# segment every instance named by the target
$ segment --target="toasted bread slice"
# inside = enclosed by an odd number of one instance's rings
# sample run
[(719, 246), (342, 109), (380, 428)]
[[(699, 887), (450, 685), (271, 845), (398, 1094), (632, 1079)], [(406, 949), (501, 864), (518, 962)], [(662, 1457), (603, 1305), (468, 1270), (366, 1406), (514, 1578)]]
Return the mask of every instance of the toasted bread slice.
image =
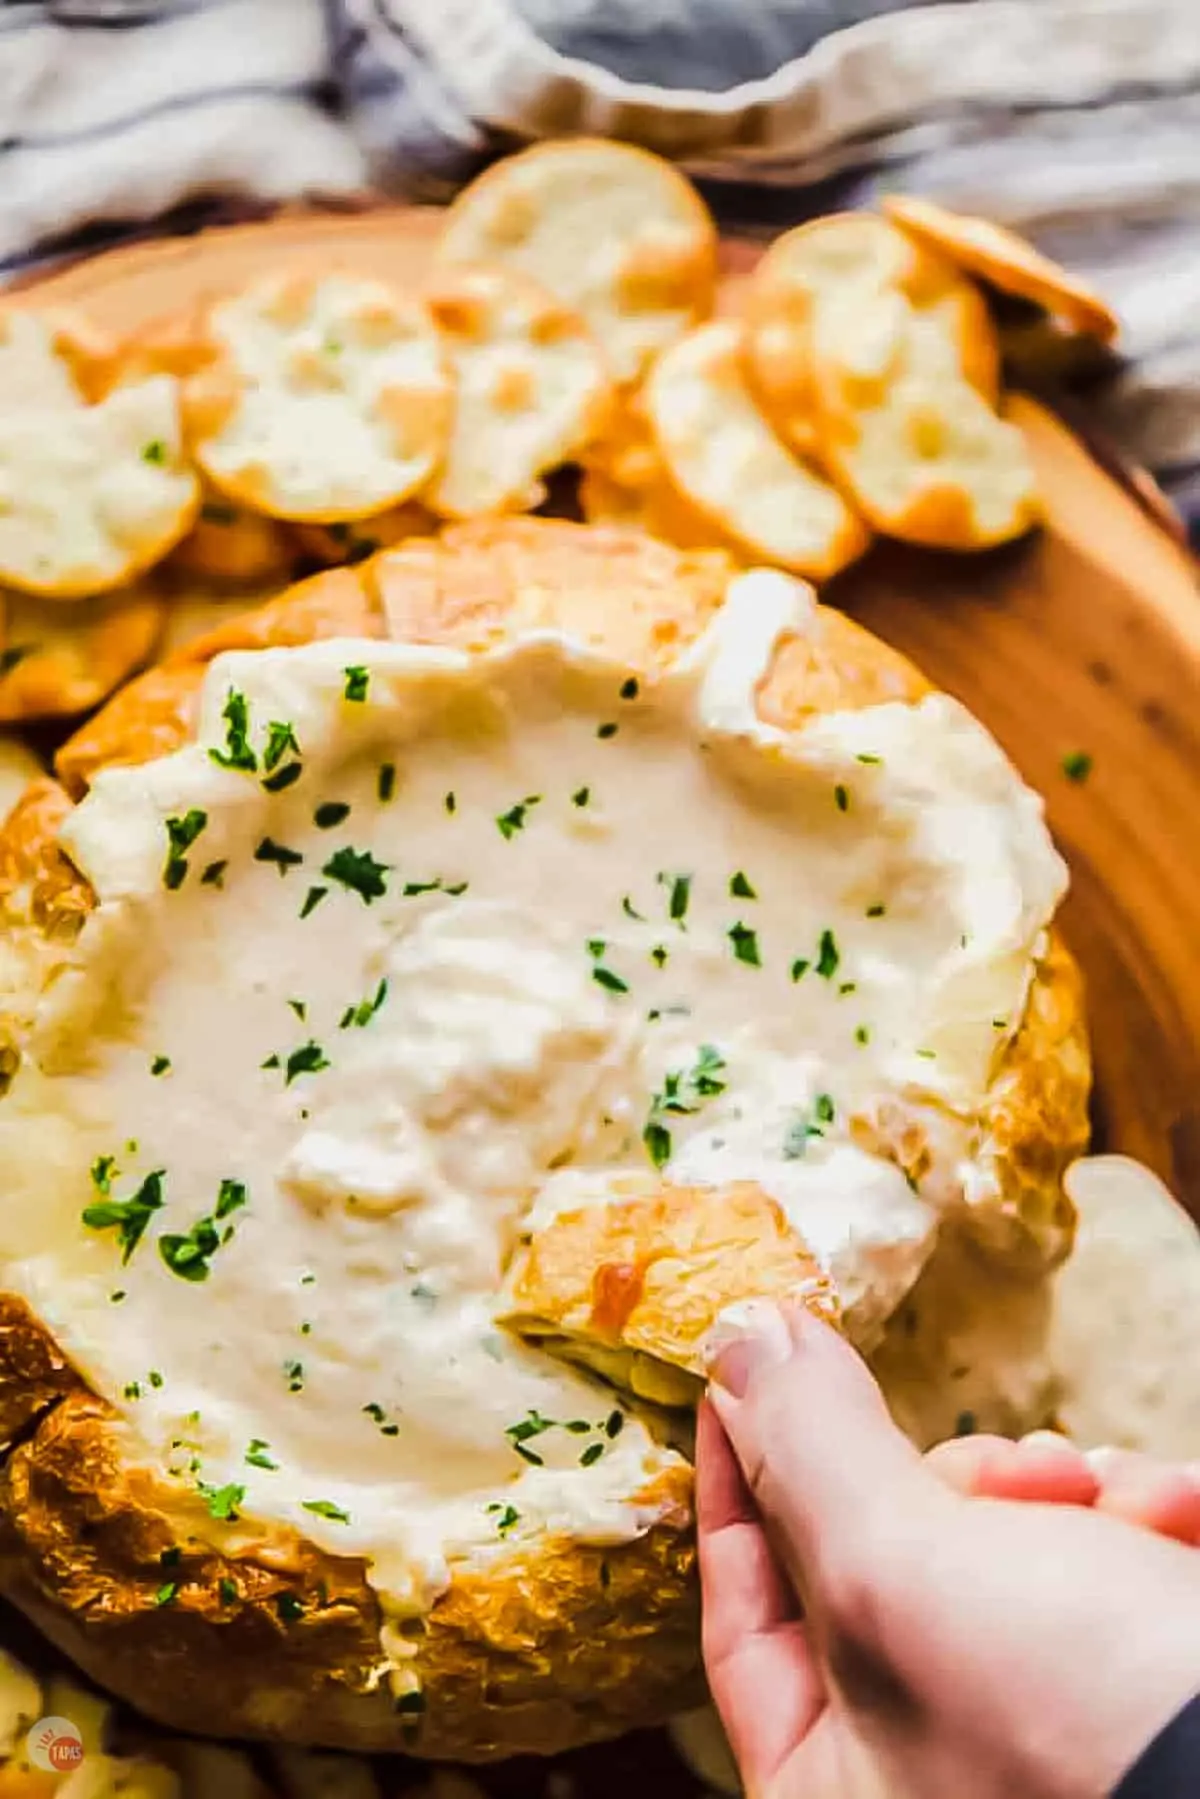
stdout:
[(690, 503), (669, 481), (656, 443), (636, 393), (626, 393), (611, 410), (603, 432), (580, 458), (583, 471), (579, 489), (579, 502), (586, 522), (635, 529), (681, 548), (722, 548), (737, 562), (744, 563), (747, 555), (710, 518)]
[(746, 388), (739, 351), (739, 328), (734, 321), (718, 321), (691, 332), (660, 359), (646, 381), (645, 407), (668, 478), (689, 501), (709, 517), (751, 557), (783, 567), (818, 581), (829, 577), (865, 551), (870, 534), (839, 492), (823, 477), (791, 455), (761, 415)]
[(875, 298), (869, 295), (817, 333), (813, 367), (823, 460), (877, 531), (917, 544), (963, 550), (983, 549), (1022, 535), (1040, 516), (1035, 476), (1024, 439), (1015, 427), (1003, 421), (962, 372), (952, 325), (941, 308), (890, 310), (887, 322), (888, 356), (880, 374), (867, 375), (858, 352), (863, 340), (871, 336)]
[(494, 166), (459, 195), (449, 209), (438, 255), (444, 263), (503, 263), (520, 270), (584, 316), (619, 383), (636, 381), (650, 361), (688, 328), (711, 313), (716, 290), (717, 238), (712, 218), (691, 184), (665, 161), (642, 149), (601, 139), (579, 138), (539, 144)]
[(821, 455), (813, 371), (814, 337), (822, 316), (856, 309), (861, 335), (845, 352), (863, 375), (882, 375), (901, 323), (913, 307), (945, 314), (947, 342), (956, 344), (961, 372), (993, 403), (999, 392), (999, 346), (982, 295), (958, 274), (952, 264), (918, 245), (890, 222), (870, 213), (833, 214), (798, 227), (777, 240), (760, 262), (746, 289), (744, 355), (750, 388), (778, 433), (801, 455)]
[(798, 1298), (831, 1323), (841, 1314), (831, 1282), (774, 1200), (752, 1182), (714, 1188), (650, 1187), (639, 1177), (628, 1177), (623, 1189), (619, 1180), (531, 1229), (514, 1258), (499, 1322), (542, 1347), (588, 1366), (635, 1396), (670, 1406), (695, 1403), (705, 1374), (703, 1344), (719, 1314), (731, 1305), (752, 1298)]
[(212, 484), (244, 505), (275, 517), (327, 523), (370, 516), (400, 503), (431, 477), (444, 453), (451, 425), (453, 394), (438, 335), (425, 307), (373, 279), (340, 273), (321, 276), (283, 276), (260, 282), (211, 307), (204, 325), (210, 360), (184, 386), (186, 426), (197, 461)]
[(956, 213), (929, 201), (909, 196), (891, 196), (883, 200), (883, 211), (919, 244), (940, 254), (964, 271), (1005, 292), (1033, 302), (1077, 332), (1110, 345), (1119, 334), (1119, 320), (1100, 294), (1034, 248), (1029, 242), (1009, 230), (978, 217)]
[(167, 604), (159, 592), (147, 582), (67, 607), (12, 592), (0, 602), (0, 724), (78, 716), (100, 704), (154, 655), (162, 634)]
[(575, 457), (602, 427), (613, 390), (602, 356), (583, 319), (533, 282), (505, 268), (446, 268), (426, 294), (427, 304), (441, 334), (457, 386), (455, 418), (443, 465), (421, 496), (434, 511), (446, 517), (465, 518), (532, 509), (545, 497), (541, 475)]
[(0, 312), (0, 580), (21, 591), (66, 601), (113, 589), (133, 579), (161, 557), (188, 531), (199, 505), (198, 481), (183, 453), (177, 382), (165, 374), (123, 385), (97, 397), (105, 346), (55, 315), (13, 310)]

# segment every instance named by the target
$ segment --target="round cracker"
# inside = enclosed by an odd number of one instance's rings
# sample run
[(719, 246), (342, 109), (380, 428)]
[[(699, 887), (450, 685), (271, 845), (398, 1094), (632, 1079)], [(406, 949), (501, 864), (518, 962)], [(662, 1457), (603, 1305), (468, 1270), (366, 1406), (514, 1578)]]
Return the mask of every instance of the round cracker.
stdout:
[(863, 376), (884, 374), (905, 317), (911, 307), (944, 309), (953, 320), (963, 373), (992, 402), (998, 397), (1000, 357), (997, 338), (982, 297), (946, 260), (925, 249), (885, 219), (866, 212), (834, 214), (804, 224), (778, 238), (759, 263), (745, 291), (744, 357), (750, 389), (777, 432), (799, 455), (820, 456), (813, 376), (814, 335), (823, 316), (874, 301), (867, 318), (870, 328), (849, 351)]
[(645, 408), (668, 478), (679, 491), (755, 559), (773, 563), (815, 580), (827, 579), (866, 550), (869, 533), (839, 491), (791, 455), (756, 408), (742, 375), (739, 326), (733, 321), (719, 321), (696, 329), (667, 352), (652, 369), (645, 388)]
[(4, 597), (0, 613), (3, 623), (0, 653), (0, 724), (76, 716), (96, 707), (153, 657), (161, 637), (166, 607), (162, 596), (146, 583), (129, 589), (83, 601), (69, 608), (12, 592)]
[(421, 496), (438, 515), (460, 519), (533, 509), (545, 496), (541, 475), (575, 457), (602, 428), (613, 391), (603, 358), (583, 319), (534, 283), (505, 269), (447, 268), (425, 296), (442, 338), (456, 381), (456, 413), (444, 462)]
[(1024, 534), (1040, 517), (1034, 472), (1022, 434), (1000, 418), (962, 371), (953, 313), (936, 306), (887, 317), (887, 363), (868, 375), (857, 349), (873, 336), (872, 295), (818, 330), (814, 347), (813, 373), (822, 459), (873, 526), (881, 533), (925, 546), (966, 550), (986, 548)]
[(1034, 303), (1080, 332), (1108, 345), (1114, 342), (1119, 332), (1119, 320), (1100, 294), (1010, 230), (975, 216), (955, 213), (932, 202), (909, 196), (889, 196), (882, 201), (884, 213), (921, 245), (943, 255), (961, 269), (1003, 291)]
[(648, 151), (602, 139), (580, 138), (539, 144), (494, 166), (459, 195), (449, 209), (438, 255), (443, 263), (503, 263), (529, 276), (584, 317), (620, 383), (634, 382), (657, 354), (713, 309), (717, 275), (717, 234), (711, 215), (691, 184), (671, 165)]
[(254, 510), (279, 518), (326, 523), (369, 517), (404, 501), (431, 477), (445, 450), (453, 412), (453, 391), (438, 335), (425, 307), (373, 279), (338, 272), (324, 276), (285, 275), (257, 283), (211, 307), (204, 325), (210, 360), (184, 386), (186, 427), (196, 460), (212, 485)]
[(715, 523), (680, 494), (667, 477), (655, 439), (636, 395), (626, 394), (611, 411), (603, 432), (581, 459), (583, 470), (579, 488), (579, 504), (587, 523), (635, 529), (680, 549), (721, 548), (736, 562), (745, 563), (745, 554)]
[(57, 315), (10, 310), (0, 313), (0, 579), (13, 588), (48, 599), (73, 600), (123, 586), (162, 557), (188, 531), (200, 503), (197, 478), (183, 452), (177, 383), (166, 374), (118, 387), (94, 400), (91, 379), (103, 360), (103, 344), (87, 341)]

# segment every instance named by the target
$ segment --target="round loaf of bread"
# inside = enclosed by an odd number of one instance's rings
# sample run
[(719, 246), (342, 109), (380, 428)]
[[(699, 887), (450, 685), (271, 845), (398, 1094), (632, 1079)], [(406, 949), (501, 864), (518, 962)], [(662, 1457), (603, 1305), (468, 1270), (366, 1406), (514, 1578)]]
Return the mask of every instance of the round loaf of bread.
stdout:
[(1034, 1282), (1069, 1249), (1074, 1218), (1061, 1175), (1085, 1140), (1088, 1063), (1075, 970), (1052, 932), (1065, 877), (1035, 798), (971, 715), (797, 581), (615, 530), (525, 519), (463, 525), (315, 579), (188, 647), (117, 696), (28, 791), (0, 834), (0, 1167), (1, 1587), (85, 1670), (162, 1722), (204, 1732), (472, 1759), (560, 1748), (660, 1719), (699, 1701), (688, 1418), (708, 1330), (725, 1308), (763, 1292), (801, 1297), (870, 1351), (949, 1233)]

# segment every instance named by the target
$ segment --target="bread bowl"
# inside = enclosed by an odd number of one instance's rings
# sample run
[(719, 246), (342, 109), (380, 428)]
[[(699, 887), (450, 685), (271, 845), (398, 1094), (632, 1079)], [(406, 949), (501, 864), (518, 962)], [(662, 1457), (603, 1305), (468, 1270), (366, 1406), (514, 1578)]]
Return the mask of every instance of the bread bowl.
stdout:
[[(855, 1340), (870, 1345), (933, 1255), (944, 1218), (999, 1264), (1037, 1278), (1069, 1249), (1073, 1215), (1060, 1176), (1085, 1139), (1088, 1062), (1077, 977), (1051, 926), (1064, 878), (1034, 799), (975, 721), (891, 651), (789, 579), (614, 531), (526, 520), (458, 527), (318, 579), (189, 648), (113, 702), (59, 760), (71, 789), (35, 784), (0, 834), (0, 895), (5, 931), (0, 1152), (9, 1182), (2, 1231), (0, 1584), (84, 1669), (164, 1723), (203, 1731), (471, 1759), (568, 1746), (668, 1715), (696, 1697), (697, 1643), (685, 1431), (675, 1419), (495, 1330), (502, 1276), (529, 1218), (619, 1204), (629, 1164), (665, 1189), (756, 1181), (834, 1282)], [(483, 982), (501, 1010), (454, 1004)], [(390, 1081), (398, 1097), (391, 1123), (370, 1098)]]

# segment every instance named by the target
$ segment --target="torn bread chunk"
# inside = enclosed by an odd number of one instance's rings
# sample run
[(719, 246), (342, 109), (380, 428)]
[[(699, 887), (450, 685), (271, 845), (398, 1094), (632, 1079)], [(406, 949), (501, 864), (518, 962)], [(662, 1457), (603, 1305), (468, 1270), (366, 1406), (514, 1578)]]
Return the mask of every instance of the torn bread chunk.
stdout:
[(444, 463), (421, 497), (438, 514), (459, 519), (534, 508), (544, 497), (543, 474), (575, 457), (602, 426), (613, 389), (602, 356), (583, 319), (535, 284), (500, 267), (446, 269), (425, 296), (455, 377), (458, 401)]
[(56, 314), (0, 311), (0, 580), (18, 590), (58, 600), (72, 600), (109, 590), (129, 581), (159, 559), (189, 530), (199, 506), (198, 481), (183, 452), (178, 384), (166, 374), (120, 386), (97, 397), (94, 383), (103, 348), (64, 326)]
[(493, 167), (460, 194), (449, 209), (438, 255), (443, 263), (504, 263), (531, 277), (585, 317), (619, 382), (635, 382), (653, 358), (691, 326), (711, 313), (716, 290), (717, 238), (713, 220), (692, 185), (665, 160), (633, 146), (598, 139), (582, 138), (540, 144)]
[(738, 1183), (717, 1187), (650, 1186), (636, 1177), (596, 1188), (589, 1203), (573, 1204), (531, 1231), (514, 1258), (500, 1321), (514, 1332), (595, 1371), (636, 1397), (673, 1407), (696, 1403), (705, 1374), (704, 1341), (719, 1315), (732, 1305), (749, 1298), (800, 1299), (826, 1321), (837, 1323), (841, 1311), (831, 1282), (776, 1202), (755, 1183)]
[(753, 556), (816, 580), (828, 579), (866, 549), (870, 533), (840, 493), (827, 480), (792, 455), (763, 418), (745, 385), (739, 353), (739, 328), (733, 321), (720, 321), (691, 332), (660, 359), (647, 380), (645, 405), (667, 476), (682, 495)]
[(1044, 255), (1020, 235), (982, 218), (961, 214), (924, 199), (896, 195), (883, 199), (883, 212), (918, 243), (944, 256), (965, 272), (1008, 294), (1030, 301), (1081, 334), (1111, 345), (1119, 333), (1119, 321), (1110, 307), (1093, 288)]
[(400, 503), (431, 477), (445, 452), (453, 410), (453, 390), (438, 335), (425, 307), (374, 280), (340, 272), (324, 276), (283, 276), (259, 283), (213, 306), (206, 320), (209, 362), (184, 385), (187, 431), (197, 460), (211, 484), (252, 509), (282, 518), (326, 522), (367, 517)]

